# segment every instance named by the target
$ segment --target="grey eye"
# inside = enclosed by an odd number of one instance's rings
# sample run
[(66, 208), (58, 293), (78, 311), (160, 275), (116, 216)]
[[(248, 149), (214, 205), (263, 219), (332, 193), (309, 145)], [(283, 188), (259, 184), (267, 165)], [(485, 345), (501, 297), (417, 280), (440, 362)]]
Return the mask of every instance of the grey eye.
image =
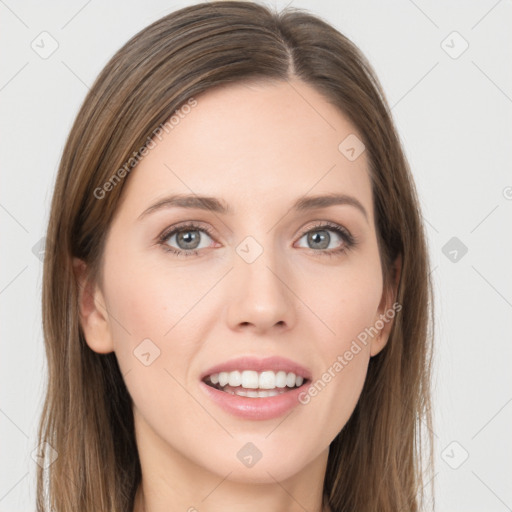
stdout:
[(182, 250), (194, 250), (204, 248), (209, 246), (210, 242), (203, 246), (205, 247), (200, 247), (201, 239), (204, 236), (210, 238), (208, 234), (205, 231), (198, 229), (183, 228), (170, 234), (167, 239), (170, 243), (175, 238), (174, 244), (177, 244), (177, 249)]
[[(337, 238), (343, 243), (344, 241), (340, 235), (336, 233), (333, 229), (315, 229), (310, 231), (301, 237), (301, 240), (306, 238), (307, 247), (306, 248), (322, 250), (329, 249), (333, 249), (337, 247), (329, 247), (330, 243)], [(334, 237), (330, 234), (330, 233), (334, 233)]]

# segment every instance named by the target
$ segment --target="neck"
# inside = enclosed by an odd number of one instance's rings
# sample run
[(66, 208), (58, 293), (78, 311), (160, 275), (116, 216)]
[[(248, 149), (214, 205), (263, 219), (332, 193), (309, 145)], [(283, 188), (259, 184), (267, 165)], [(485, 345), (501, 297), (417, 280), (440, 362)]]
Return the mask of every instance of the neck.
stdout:
[[(146, 506), (146, 498), (145, 500), (143, 485), (141, 484), (137, 489), (135, 498), (134, 503), (133, 512), (152, 512), (151, 505)], [(318, 510), (322, 512), (333, 512), (329, 505), (327, 501), (327, 497), (324, 495), (323, 504), (317, 509), (310, 509), (313, 510)], [(186, 512), (198, 512), (198, 510), (193, 507), (189, 507)], [(203, 506), (200, 510), (206, 510)], [(292, 509), (290, 509), (282, 509), (288, 511)], [(302, 511), (305, 508), (300, 507)], [(169, 510), (169, 508), (166, 509)]]

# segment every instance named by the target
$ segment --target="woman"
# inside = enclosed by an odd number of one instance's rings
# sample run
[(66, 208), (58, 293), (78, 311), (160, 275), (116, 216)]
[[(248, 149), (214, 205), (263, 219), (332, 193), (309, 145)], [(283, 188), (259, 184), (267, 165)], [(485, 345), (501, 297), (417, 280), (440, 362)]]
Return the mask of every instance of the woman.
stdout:
[(125, 511), (201, 510), (417, 511), (422, 507), (423, 471), (423, 440), (432, 449), (430, 399), (430, 288), (427, 252), (414, 185), (381, 86), (367, 61), (354, 44), (324, 21), (304, 11), (289, 9), (277, 14), (258, 4), (226, 1), (197, 4), (165, 16), (133, 37), (106, 65), (85, 100), (67, 141), (57, 178), (48, 229), (44, 269), (43, 318), (49, 379), (39, 435), (52, 462), (38, 473), (38, 510)]

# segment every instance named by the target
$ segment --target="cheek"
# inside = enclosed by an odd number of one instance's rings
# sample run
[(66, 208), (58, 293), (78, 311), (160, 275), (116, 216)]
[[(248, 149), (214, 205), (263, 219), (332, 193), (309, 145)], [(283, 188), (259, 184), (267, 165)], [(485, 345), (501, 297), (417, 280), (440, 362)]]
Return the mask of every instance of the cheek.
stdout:
[(300, 400), (304, 407), (303, 426), (312, 431), (322, 425), (321, 434), (328, 442), (332, 441), (349, 420), (357, 404), (365, 382), (370, 356), (370, 342), (365, 329), (372, 326), (373, 314), (376, 310), (376, 301), (368, 299), (368, 295), (352, 295), (353, 301), (343, 301), (339, 313), (331, 318), (336, 334), (318, 341), (318, 347), (322, 362), (322, 368)]
[(372, 327), (373, 327), (378, 316), (378, 310), (382, 295), (381, 281), (377, 275), (375, 279), (369, 279), (365, 276), (358, 279), (354, 275), (344, 281), (344, 289), (340, 292), (336, 303), (338, 307), (337, 310), (332, 312), (332, 322), (335, 333), (333, 336), (336, 340), (335, 344), (339, 350), (348, 348), (347, 344)]
[(139, 414), (147, 424), (155, 427), (162, 433), (172, 431), (185, 445), (190, 427), (189, 421), (196, 425), (205, 424), (204, 410), (191, 397), (188, 387), (188, 370), (200, 349), (199, 338), (196, 333), (197, 314), (205, 314), (200, 305), (195, 306), (199, 299), (212, 285), (202, 281), (192, 282), (190, 273), (174, 272), (172, 278), (163, 275), (154, 269), (140, 265), (135, 269), (118, 265), (109, 269), (109, 288), (106, 295), (109, 300), (108, 308), (112, 315), (110, 326), (115, 343), (115, 353), (128, 391)]
[(132, 370), (132, 381), (136, 372), (145, 371), (145, 386), (149, 384), (147, 377), (155, 375), (155, 371), (148, 372), (149, 367), (165, 373), (164, 369), (172, 373), (188, 368), (189, 364), (198, 348), (193, 335), (194, 329), (190, 319), (197, 321), (195, 307), (200, 297), (206, 294), (211, 286), (209, 279), (194, 280), (193, 273), (174, 270), (172, 275), (165, 275), (157, 268), (137, 260), (135, 256), (131, 259), (105, 261), (105, 272), (108, 284), (105, 295), (108, 301), (107, 310), (110, 317), (109, 323), (117, 358), (123, 375)]
[(106, 291), (108, 299), (108, 309), (112, 314), (112, 325), (121, 338), (126, 338), (128, 330), (132, 343), (148, 338), (165, 342), (173, 335), (175, 327), (188, 315), (200, 297), (206, 294), (212, 283), (205, 277), (178, 267), (166, 272), (159, 266), (135, 255), (132, 259), (126, 258), (118, 262), (106, 262), (105, 272), (108, 276), (108, 287)]
[(378, 318), (379, 308), (382, 299), (383, 285), (379, 258), (376, 250), (372, 253), (360, 257), (354, 254), (351, 258), (337, 268), (327, 267), (320, 272), (316, 272), (313, 279), (308, 280), (307, 288), (303, 289), (301, 293), (307, 298), (307, 304), (316, 315), (325, 325), (321, 328), (324, 335), (321, 339), (327, 340), (323, 352), (331, 357), (343, 350), (347, 349), (351, 341), (367, 329), (373, 326)]
[(374, 324), (379, 317), (379, 307), (382, 296), (382, 278), (377, 251), (369, 257), (359, 260), (353, 264), (342, 267), (335, 274), (330, 270), (315, 281), (318, 285), (314, 294), (309, 294), (311, 308), (328, 327), (320, 326), (325, 335), (317, 337), (317, 349), (322, 368), (313, 385), (301, 399), (305, 408), (310, 410), (307, 414), (308, 419), (325, 425), (325, 434), (329, 439), (334, 438), (350, 417), (356, 405), (363, 387), (370, 357), (371, 340), (378, 334)]

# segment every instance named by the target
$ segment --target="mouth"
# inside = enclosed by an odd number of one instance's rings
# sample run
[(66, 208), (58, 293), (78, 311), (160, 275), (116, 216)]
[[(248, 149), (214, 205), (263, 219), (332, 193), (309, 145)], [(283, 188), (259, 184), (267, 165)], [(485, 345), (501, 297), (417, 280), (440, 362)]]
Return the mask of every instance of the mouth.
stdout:
[(254, 398), (266, 398), (281, 395), (309, 384), (309, 380), (303, 376), (293, 372), (265, 370), (260, 372), (252, 370), (235, 370), (235, 371), (212, 373), (201, 380), (207, 385), (213, 388), (226, 393), (243, 397)]

